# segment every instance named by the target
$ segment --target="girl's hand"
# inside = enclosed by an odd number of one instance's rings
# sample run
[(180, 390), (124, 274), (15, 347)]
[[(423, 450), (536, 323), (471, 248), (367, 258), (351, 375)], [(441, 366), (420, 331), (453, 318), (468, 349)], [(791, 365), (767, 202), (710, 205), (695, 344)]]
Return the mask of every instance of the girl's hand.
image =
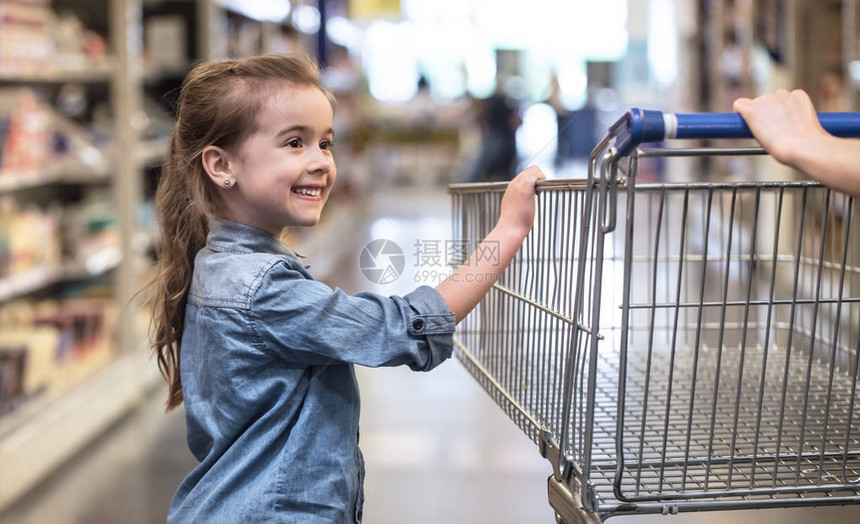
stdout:
[[(546, 178), (538, 167), (530, 167), (516, 176), (509, 184), (502, 199), (500, 216), (495, 227), (487, 236), (466, 262), (459, 267), (449, 278), (435, 287), (458, 322), (466, 316), (489, 290), (514, 257), (533, 225), (535, 214), (535, 183)], [(482, 251), (481, 246), (498, 251), (499, 257), (490, 257), (480, 256)]]
[(532, 227), (535, 215), (535, 183), (546, 178), (538, 167), (532, 166), (517, 175), (510, 183), (502, 199), (500, 215), (496, 227), (502, 229), (507, 232), (514, 233), (523, 238), (528, 234)]
[(734, 102), (734, 110), (741, 115), (760, 144), (778, 161), (797, 167), (797, 154), (809, 148), (811, 144), (829, 135), (820, 124), (814, 107), (807, 93), (801, 90), (788, 91), (780, 90), (754, 99), (740, 98)]

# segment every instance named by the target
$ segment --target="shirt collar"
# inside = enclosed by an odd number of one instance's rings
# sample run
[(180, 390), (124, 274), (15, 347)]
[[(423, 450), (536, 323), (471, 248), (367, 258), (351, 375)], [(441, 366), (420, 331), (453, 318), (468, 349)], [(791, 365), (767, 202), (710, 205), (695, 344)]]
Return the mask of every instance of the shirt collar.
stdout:
[(291, 249), (280, 239), (269, 233), (259, 229), (227, 219), (216, 217), (209, 217), (209, 231), (207, 239), (208, 245), (232, 251), (250, 253), (258, 252), (282, 254), (289, 256), (297, 260), (304, 257)]

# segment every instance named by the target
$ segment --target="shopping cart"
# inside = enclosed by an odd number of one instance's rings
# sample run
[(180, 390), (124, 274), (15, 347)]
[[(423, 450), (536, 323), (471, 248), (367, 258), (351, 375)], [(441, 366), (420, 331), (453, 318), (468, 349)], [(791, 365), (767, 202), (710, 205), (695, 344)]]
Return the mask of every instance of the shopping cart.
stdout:
[[(860, 503), (860, 410), (857, 406), (860, 340), (860, 222), (853, 198), (811, 182), (636, 183), (638, 165), (646, 161), (697, 163), (707, 157), (763, 154), (761, 148), (641, 148), (640, 144), (672, 138), (749, 138), (745, 123), (735, 114), (688, 115), (632, 110), (617, 122), (591, 156), (587, 180), (552, 180), (539, 182), (535, 226), (512, 263), (475, 310), (461, 323), (456, 336), (457, 354), (464, 365), (553, 465), (547, 491), (559, 523), (592, 523), (617, 515)], [(480, 240), (494, 227), (506, 183), (452, 185), (456, 242), (465, 245)], [(822, 123), (835, 135), (858, 136), (860, 114), (821, 114)]]

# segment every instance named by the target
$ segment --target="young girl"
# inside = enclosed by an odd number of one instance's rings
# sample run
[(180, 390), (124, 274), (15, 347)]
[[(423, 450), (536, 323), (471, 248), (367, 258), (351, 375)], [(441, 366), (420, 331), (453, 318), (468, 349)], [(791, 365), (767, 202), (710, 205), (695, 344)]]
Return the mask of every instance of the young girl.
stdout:
[(320, 84), (316, 66), (304, 56), (262, 56), (235, 62), (206, 63), (197, 67), (186, 77), (179, 96), (176, 123), (155, 200), (163, 241), (154, 288), (154, 351), (169, 386), (168, 410), (185, 401), (188, 446), (200, 463), (181, 483), (169, 510), (168, 522), (251, 522), (352, 523), (361, 521), (364, 466), (358, 444), (359, 394), (352, 365), (379, 366), (409, 365), (414, 370), (428, 371), (451, 356), (453, 327), (482, 299), (496, 276), (507, 266), (530, 229), (534, 218), (534, 186), (544, 175), (533, 167), (514, 178), (505, 194), (498, 224), (485, 240), (500, 248), (499, 260), (471, 259), (435, 289), (423, 286), (402, 297), (361, 293), (351, 296), (315, 281), (280, 237), (286, 227), (315, 225), (337, 176), (333, 153), (333, 98)]

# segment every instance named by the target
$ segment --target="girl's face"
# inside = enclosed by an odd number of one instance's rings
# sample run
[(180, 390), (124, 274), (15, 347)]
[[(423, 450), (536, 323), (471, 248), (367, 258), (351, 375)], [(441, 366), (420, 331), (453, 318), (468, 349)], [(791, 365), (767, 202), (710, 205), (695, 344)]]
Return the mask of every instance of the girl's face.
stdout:
[(279, 236), (285, 227), (298, 226), (311, 226), (316, 224), (336, 178), (336, 168), (332, 152), (333, 132), (333, 111), (328, 99), (318, 88), (311, 86), (289, 85), (274, 91), (264, 102), (256, 120), (256, 128), (231, 158), (230, 165), (236, 185), (224, 191), (225, 202), (232, 219)]

